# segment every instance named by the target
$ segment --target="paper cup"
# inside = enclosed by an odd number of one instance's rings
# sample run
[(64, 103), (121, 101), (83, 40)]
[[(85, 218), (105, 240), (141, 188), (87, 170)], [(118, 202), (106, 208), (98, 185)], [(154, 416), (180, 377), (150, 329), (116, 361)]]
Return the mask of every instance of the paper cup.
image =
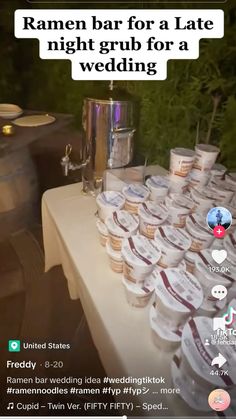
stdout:
[(139, 219), (139, 229), (140, 233), (150, 239), (154, 239), (154, 235), (157, 228), (157, 227), (165, 222), (168, 216), (168, 212), (166, 207), (163, 205), (158, 205), (152, 202), (152, 201), (148, 201), (144, 203), (139, 205), (138, 211)]
[(124, 187), (122, 191), (125, 198), (125, 209), (129, 212), (135, 214), (139, 213), (138, 212), (138, 205), (144, 202), (148, 199), (150, 192), (148, 188), (146, 186), (134, 184), (130, 184), (130, 185)]
[(188, 209), (191, 213), (194, 208), (195, 205), (191, 198), (189, 196), (180, 194), (178, 193), (170, 193), (165, 199), (165, 203), (167, 207), (168, 207), (174, 204), (181, 208), (184, 208)]
[(109, 257), (110, 266), (113, 271), (118, 273), (122, 273), (123, 271), (123, 259), (121, 255), (121, 252), (117, 251), (114, 251), (110, 244), (109, 239), (106, 244), (106, 250)]
[(192, 199), (195, 205), (193, 211), (195, 212), (199, 212), (203, 215), (206, 215), (210, 209), (214, 207), (215, 201), (215, 195), (212, 193), (205, 194), (193, 188), (190, 193)]
[(186, 177), (192, 168), (195, 156), (195, 152), (192, 150), (185, 148), (174, 148), (176, 149), (171, 149), (170, 154), (170, 170), (169, 170), (171, 174), (177, 177)]
[(168, 177), (166, 176), (152, 176), (146, 180), (146, 185), (150, 191), (150, 200), (158, 202), (162, 202), (165, 197), (168, 193), (169, 184), (170, 182)]
[(228, 182), (230, 184), (236, 189), (236, 172), (231, 172), (227, 174), (226, 174), (225, 178), (226, 182)]
[(182, 330), (175, 327), (172, 329), (171, 325), (166, 322), (164, 318), (162, 318), (160, 313), (157, 313), (156, 309), (155, 304), (151, 306), (149, 316), (149, 320), (152, 333), (152, 338), (154, 343), (157, 348), (168, 352), (176, 350), (180, 346), (181, 340)]
[(154, 242), (149, 240), (143, 236), (134, 236), (123, 240), (121, 253), (123, 258), (124, 262), (123, 270), (125, 279), (126, 279), (134, 283), (143, 285), (144, 282), (153, 270), (159, 259), (161, 254)]
[(189, 183), (188, 184), (188, 189), (190, 190), (193, 188), (197, 189), (201, 187), (203, 187), (207, 185), (210, 179), (210, 172), (201, 172), (195, 169), (193, 169), (189, 174), (188, 179)]
[[(177, 266), (176, 268), (185, 272), (187, 270), (186, 268), (186, 264), (184, 258)], [(161, 266), (157, 265), (156, 266), (154, 270), (151, 275), (156, 275), (156, 273), (160, 273), (163, 269)]]
[(171, 225), (177, 228), (181, 228), (185, 227), (186, 219), (186, 217), (190, 214), (190, 210), (186, 208), (180, 207), (174, 204), (168, 208), (169, 214), (169, 215), (168, 219)]
[(214, 236), (211, 231), (207, 228), (206, 223), (205, 217), (201, 217), (203, 216), (196, 214), (192, 214), (187, 217), (186, 222), (186, 230), (189, 234), (192, 242), (191, 244), (190, 251), (194, 252), (198, 252), (209, 247), (213, 243), (214, 239)]
[(155, 286), (150, 279), (148, 279), (144, 282), (143, 286), (138, 285), (128, 280), (123, 277), (123, 278), (122, 282), (124, 287), (127, 300), (129, 304), (130, 305), (134, 307), (141, 308), (146, 307), (149, 302), (154, 292), (154, 288)]
[(223, 180), (224, 178), (225, 172), (226, 174), (227, 169), (224, 165), (217, 163), (216, 164), (215, 163), (210, 171), (210, 177), (211, 175), (210, 181), (214, 181)]
[(196, 154), (193, 166), (193, 168), (204, 172), (205, 171), (211, 170), (213, 166), (214, 165), (220, 151), (220, 149), (212, 145), (204, 144), (197, 144), (195, 147)]
[(184, 257), (185, 252), (189, 249), (191, 245), (191, 241), (183, 230), (177, 229), (171, 226), (165, 226), (161, 227), (158, 227), (155, 233), (155, 241), (158, 247), (161, 251), (161, 257), (159, 261), (158, 260), (158, 265), (165, 269), (169, 267), (176, 267), (181, 261)]
[(121, 193), (112, 191), (106, 191), (99, 194), (96, 199), (96, 202), (98, 210), (98, 214), (100, 219), (105, 222), (105, 220), (108, 216), (112, 215), (113, 212), (119, 210), (123, 208), (125, 204), (125, 199), (123, 195)]
[(179, 396), (183, 399), (186, 404), (196, 411), (206, 412), (211, 411), (211, 409), (208, 403), (208, 399), (209, 389), (207, 390), (194, 381), (192, 377), (184, 373), (182, 369), (182, 360), (183, 356), (180, 347), (175, 353), (172, 360), (171, 365), (171, 373), (173, 384), (176, 389), (180, 390)]
[(213, 182), (212, 182), (210, 186), (210, 190), (215, 194), (215, 200), (222, 204), (226, 204), (230, 203), (232, 199), (235, 194), (235, 191), (231, 185), (224, 181), (218, 181), (217, 183)]
[(171, 175), (169, 175), (170, 184), (169, 185), (169, 193), (174, 193), (183, 194), (187, 192), (188, 188), (189, 180), (188, 182), (188, 177), (184, 178), (179, 178), (177, 181), (176, 178)]
[(212, 318), (219, 314), (218, 313), (220, 309), (226, 306), (226, 299), (222, 300), (224, 301), (216, 300), (211, 300), (213, 301), (208, 300), (204, 300), (201, 306), (198, 310), (196, 314), (198, 315), (196, 316), (205, 316), (211, 318)]
[(183, 270), (171, 268), (171, 269), (162, 270), (161, 272), (156, 274), (157, 275), (155, 292), (156, 304), (156, 310), (174, 327), (178, 327), (184, 324), (188, 319), (192, 315), (199, 309), (203, 301), (203, 293), (202, 288), (198, 280), (193, 275), (188, 272), (184, 272)]
[(177, 194), (170, 194), (170, 196), (166, 197), (165, 202), (169, 212), (168, 219), (171, 225), (177, 228), (181, 228), (185, 227), (186, 219), (187, 216), (191, 213), (193, 208), (194, 208), (194, 204), (192, 200), (186, 196), (181, 195)]
[(109, 234), (110, 244), (113, 250), (120, 252), (122, 244), (122, 240), (136, 234), (139, 224), (138, 217), (134, 215), (130, 214), (124, 210), (116, 211), (109, 217), (107, 217), (105, 223)]
[(108, 231), (105, 224), (100, 220), (97, 220), (96, 224), (99, 234), (99, 240), (102, 246), (105, 246), (108, 238)]

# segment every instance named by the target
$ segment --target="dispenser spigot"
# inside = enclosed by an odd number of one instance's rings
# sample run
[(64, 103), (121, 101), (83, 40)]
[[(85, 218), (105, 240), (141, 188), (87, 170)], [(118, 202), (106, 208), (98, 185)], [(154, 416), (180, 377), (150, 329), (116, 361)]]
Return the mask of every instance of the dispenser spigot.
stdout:
[(68, 176), (69, 175), (69, 171), (72, 171), (79, 170), (87, 166), (90, 160), (90, 157), (78, 164), (71, 161), (70, 159), (70, 155), (72, 151), (72, 147), (71, 144), (67, 144), (65, 150), (65, 154), (62, 158), (61, 161), (61, 165), (63, 169), (63, 172), (64, 176)]

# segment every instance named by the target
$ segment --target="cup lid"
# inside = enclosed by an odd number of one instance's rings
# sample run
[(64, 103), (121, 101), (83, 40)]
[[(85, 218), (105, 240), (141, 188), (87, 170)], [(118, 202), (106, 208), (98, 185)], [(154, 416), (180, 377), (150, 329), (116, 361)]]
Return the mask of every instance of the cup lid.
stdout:
[(147, 179), (146, 184), (148, 187), (156, 189), (162, 188), (164, 189), (168, 189), (170, 181), (168, 177), (166, 176), (152, 176)]
[(161, 253), (155, 245), (154, 241), (149, 240), (145, 237), (141, 235), (136, 235), (123, 240), (121, 253), (123, 257), (128, 263), (137, 265), (142, 266), (151, 266), (156, 264), (161, 257)]
[(152, 330), (162, 339), (167, 342), (177, 343), (181, 343), (182, 330), (181, 328), (173, 327), (175, 326), (170, 327), (166, 327), (166, 325), (165, 318), (164, 320), (158, 312), (157, 313), (155, 302), (151, 307), (150, 309), (149, 316), (150, 325)]
[(156, 281), (156, 295), (161, 301), (169, 310), (174, 311), (180, 313), (189, 313), (193, 312), (199, 308), (202, 303), (203, 299), (203, 293), (202, 288), (198, 280), (190, 273), (177, 268), (169, 268), (164, 270), (157, 274), (158, 277)]
[(206, 152), (211, 152), (209, 153), (216, 152), (220, 152), (220, 149), (217, 147), (213, 145), (207, 144), (197, 144), (195, 147), (196, 151), (198, 150)]
[(158, 225), (163, 223), (168, 217), (168, 212), (166, 207), (161, 205), (161, 204), (157, 205), (151, 201), (146, 201), (148, 202), (141, 203), (138, 208), (138, 215), (142, 218), (147, 222)]
[(150, 276), (144, 281), (144, 284), (140, 286), (141, 285), (132, 282), (128, 280), (124, 277), (122, 278), (122, 282), (125, 287), (127, 290), (136, 294), (141, 297), (142, 296), (148, 295), (154, 291), (155, 287), (154, 279)]
[(116, 235), (120, 237), (127, 237), (133, 233), (137, 230), (139, 224), (138, 217), (132, 214), (131, 214), (124, 210), (117, 210), (112, 213), (112, 215), (107, 217), (105, 221), (105, 224), (110, 234), (112, 234)]
[(140, 203), (144, 201), (148, 198), (150, 192), (148, 188), (145, 186), (137, 184), (131, 184), (126, 186), (125, 186), (122, 191), (126, 199), (130, 200), (131, 201)]
[(171, 149), (171, 153), (173, 153), (177, 155), (189, 157), (194, 157), (195, 153), (195, 151), (191, 149), (186, 148), (182, 148), (178, 147), (178, 148)]
[(105, 191), (103, 192), (102, 192), (97, 196), (96, 201), (99, 206), (106, 207), (113, 207), (114, 209), (118, 209), (122, 207), (124, 205), (125, 201), (124, 197), (120, 192), (112, 191)]
[(155, 233), (155, 241), (157, 241), (157, 243), (161, 243), (165, 248), (174, 250), (175, 249), (178, 251), (187, 251), (191, 246), (191, 240), (187, 235), (182, 229), (175, 228), (167, 225), (168, 226), (162, 226), (158, 227)]

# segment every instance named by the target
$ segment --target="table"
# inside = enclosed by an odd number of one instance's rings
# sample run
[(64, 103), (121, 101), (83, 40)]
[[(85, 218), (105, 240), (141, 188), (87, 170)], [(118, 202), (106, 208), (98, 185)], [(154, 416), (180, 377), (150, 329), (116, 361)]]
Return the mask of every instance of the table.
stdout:
[[(149, 307), (142, 309), (131, 308), (127, 303), (121, 280), (121, 275), (114, 272), (110, 269), (105, 249), (100, 245), (96, 228), (96, 205), (94, 197), (81, 195), (82, 184), (75, 184), (54, 189), (45, 192), (42, 201), (42, 214), (46, 271), (52, 267), (61, 264), (68, 282), (69, 293), (72, 299), (80, 298), (91, 333), (107, 375), (111, 377), (130, 376), (136, 377), (157, 376), (166, 376), (166, 387), (171, 386), (170, 369), (171, 355), (157, 349), (151, 339), (151, 331), (149, 325)], [(158, 411), (149, 413), (149, 415), (161, 417), (171, 415), (173, 411), (175, 416), (182, 415), (191, 416), (185, 404), (176, 396), (172, 396), (168, 401), (169, 410)], [(148, 401), (157, 402), (159, 396), (149, 394), (134, 397), (137, 405)], [(137, 415), (144, 415), (148, 413), (137, 408)], [(129, 399), (125, 394), (125, 402)]]

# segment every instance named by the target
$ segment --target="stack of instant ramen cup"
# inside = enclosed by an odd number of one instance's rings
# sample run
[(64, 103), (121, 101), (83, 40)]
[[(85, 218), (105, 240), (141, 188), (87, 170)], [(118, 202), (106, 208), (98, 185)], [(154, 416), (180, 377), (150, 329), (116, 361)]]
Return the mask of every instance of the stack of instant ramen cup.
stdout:
[[(170, 153), (170, 171), (166, 176), (152, 176), (146, 179), (145, 185), (133, 184), (125, 186), (121, 192), (105, 191), (98, 195), (97, 200), (98, 215), (97, 226), (101, 245), (106, 249), (111, 269), (119, 275), (128, 304), (133, 307), (142, 308), (149, 305), (149, 323), (153, 342), (160, 350), (175, 351), (172, 364), (172, 375), (175, 386), (181, 389), (181, 397), (194, 409), (208, 411), (207, 396), (209, 389), (219, 385), (223, 388), (231, 388), (231, 382), (235, 383), (236, 375), (232, 374), (228, 383), (217, 376), (209, 376), (207, 363), (220, 348), (205, 348), (204, 341), (212, 328), (212, 317), (227, 309), (223, 307), (236, 296), (236, 174), (227, 172), (225, 166), (215, 163), (220, 150), (214, 146), (199, 144), (193, 150), (178, 148), (172, 149)], [(206, 213), (215, 206), (224, 206), (232, 213), (233, 223), (223, 240), (215, 239), (206, 222)], [(211, 256), (212, 249), (225, 248), (228, 253), (227, 264), (216, 265)], [(224, 285), (228, 290), (228, 298), (220, 302), (212, 297), (211, 292), (212, 287), (219, 284)], [(201, 351), (196, 350), (200, 341)], [(230, 348), (228, 356), (233, 357)]]

